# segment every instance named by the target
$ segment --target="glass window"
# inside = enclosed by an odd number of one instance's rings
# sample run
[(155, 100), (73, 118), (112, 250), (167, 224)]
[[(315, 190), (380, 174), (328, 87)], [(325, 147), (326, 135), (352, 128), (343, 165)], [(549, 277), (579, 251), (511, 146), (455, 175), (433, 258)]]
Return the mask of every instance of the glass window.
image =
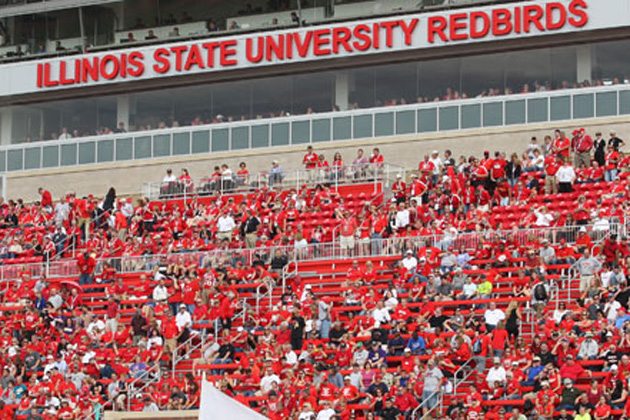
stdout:
[(225, 151), (229, 150), (229, 133), (230, 135), (229, 129), (216, 129), (212, 130), (212, 151), (214, 152), (221, 151)]
[(462, 129), (472, 128), (476, 128), (481, 127), (481, 104), (475, 104), (473, 105), (465, 105), (461, 107), (461, 121)]
[(292, 123), (292, 144), (301, 144), (310, 142), (310, 121), (296, 121)]
[(245, 126), (243, 127), (236, 127), (232, 129), (232, 150), (245, 149), (249, 149), (249, 127)]
[(418, 110), (418, 122), (417, 124), (419, 133), (428, 132), (433, 132), (437, 131), (437, 108), (429, 108), (427, 109), (422, 109)]
[(312, 124), (313, 136), (312, 142), (325, 142), (331, 140), (331, 119), (327, 118), (328, 119), (321, 119), (313, 120)]
[(114, 159), (114, 140), (102, 140), (97, 143), (97, 160), (99, 163), (106, 162), (112, 162)]
[(627, 65), (630, 61), (630, 49), (628, 40), (608, 42), (595, 44), (592, 48), (592, 53), (594, 56), (594, 63), (593, 70), (594, 78), (623, 83), (630, 77), (630, 70)]
[(153, 135), (153, 156), (158, 157), (171, 156), (170, 143), (170, 134), (166, 134), (164, 135)]
[(43, 167), (48, 168), (59, 167), (59, 146), (44, 146), (43, 149)]
[(96, 146), (95, 142), (91, 141), (92, 142), (79, 143), (79, 164), (88, 164), (95, 163), (96, 159), (95, 156), (96, 150)]
[(352, 119), (349, 115), (348, 117), (338, 117), (333, 119), (333, 140), (346, 140), (351, 138), (352, 128)]
[(373, 136), (373, 119), (372, 115), (360, 115), (354, 117), (353, 128), (354, 131), (353, 138), (357, 139), (364, 138), (369, 138)]
[(206, 130), (204, 131), (197, 131), (193, 132), (192, 137), (192, 153), (206, 153), (210, 151), (210, 132)]
[(270, 127), (266, 124), (267, 125), (258, 125), (252, 127), (252, 147), (256, 148), (263, 147), (269, 147), (269, 131)]
[(133, 157), (133, 140), (130, 138), (120, 138), (115, 140), (115, 151), (116, 161), (131, 160)]
[(406, 63), (386, 66), (382, 66), (375, 68), (375, 94), (376, 100), (384, 104), (389, 103), (414, 103), (417, 99), (417, 63)]
[(432, 61), (427, 61), (419, 63), (418, 82), (418, 96), (424, 97), (425, 101), (430, 102), (437, 98), (443, 98), (449, 92), (461, 92), (462, 85), (461, 82), (461, 61), (458, 57), (453, 59), (448, 59)]
[(506, 64), (507, 58), (506, 54), (489, 54), (491, 55), (464, 57), (461, 61), (461, 93), (471, 98), (479, 95), (483, 93), (488, 93), (488, 89), (495, 89), (502, 93), (504, 92), (506, 71)]
[(187, 132), (180, 133), (173, 133), (173, 155), (184, 155), (190, 153), (190, 134)]
[(34, 148), (26, 148), (24, 154), (24, 170), (35, 169), (40, 169), (41, 149), (42, 148), (36, 147)]

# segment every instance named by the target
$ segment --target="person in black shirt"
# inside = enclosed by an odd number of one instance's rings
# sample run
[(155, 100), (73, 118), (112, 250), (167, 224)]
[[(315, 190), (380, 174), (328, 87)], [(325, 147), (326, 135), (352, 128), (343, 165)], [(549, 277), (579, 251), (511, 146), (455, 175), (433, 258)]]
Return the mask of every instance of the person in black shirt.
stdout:
[(566, 408), (562, 408), (559, 413), (555, 418), (554, 416), (554, 420), (572, 420), (574, 419), (572, 415), (568, 414)]
[(270, 265), (270, 271), (279, 273), (288, 263), (288, 258), (286, 254), (280, 249), (276, 249), (275, 254), (272, 259)]
[(300, 314), (299, 308), (294, 308), (292, 317), (290, 323), (291, 335), (290, 339), (292, 348), (294, 351), (301, 350), (303, 345), (304, 331), (306, 325), (304, 319)]
[(449, 319), (449, 317), (442, 314), (442, 310), (439, 306), (435, 311), (435, 315), (431, 317), (428, 321), (431, 327), (435, 329), (439, 328), (443, 330), (445, 322)]
[(247, 249), (256, 248), (258, 237), (258, 230), (261, 223), (259, 219), (254, 215), (251, 209), (248, 209), (246, 213), (247, 214), (247, 218), (241, 226), (241, 234), (245, 239), (245, 243)]
[(394, 406), (395, 400), (394, 398), (388, 398), (385, 403), (385, 407), (383, 409), (381, 413), (381, 417), (385, 420), (395, 420), (399, 417), (400, 412), (398, 408)]
[(618, 137), (615, 131), (611, 131), (610, 134), (610, 138), (608, 141), (608, 146), (612, 146), (615, 151), (619, 151), (619, 148), (625, 145), (624, 141)]
[(555, 357), (550, 350), (547, 342), (542, 342), (541, 345), (541, 349), (539, 353), (537, 355), (541, 360), (541, 362), (542, 366), (546, 366), (549, 364), (555, 364)]

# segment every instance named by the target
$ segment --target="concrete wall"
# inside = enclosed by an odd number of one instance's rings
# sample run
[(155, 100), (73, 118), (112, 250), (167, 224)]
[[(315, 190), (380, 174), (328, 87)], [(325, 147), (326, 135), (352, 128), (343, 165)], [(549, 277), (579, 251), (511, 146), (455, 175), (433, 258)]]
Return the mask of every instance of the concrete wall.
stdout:
[[(7, 174), (7, 198), (23, 198), (30, 201), (38, 198), (37, 189), (41, 185), (49, 189), (55, 199), (71, 190), (80, 195), (92, 194), (102, 197), (112, 185), (120, 195), (133, 195), (141, 193), (143, 182), (161, 181), (167, 168), (172, 168), (178, 175), (180, 168), (187, 168), (194, 179), (209, 175), (215, 165), (226, 163), (236, 172), (239, 161), (246, 161), (251, 173), (268, 170), (273, 159), (278, 159), (284, 169), (301, 168), (301, 160), (307, 145), (298, 146), (278, 147), (247, 151), (186, 156), (175, 158), (146, 160), (135, 162), (95, 165), (71, 168), (30, 171)], [(362, 140), (330, 142), (314, 145), (316, 152), (323, 153), (330, 162), (334, 153), (339, 150), (347, 164), (355, 158), (357, 148), (362, 147), (368, 155), (373, 147), (379, 147), (389, 163), (409, 168), (416, 168), (423, 155), (434, 149), (441, 151), (451, 149), (455, 157), (463, 154), (480, 156), (484, 150), (523, 153), (532, 134), (541, 139), (557, 128), (565, 130), (569, 136), (574, 129), (584, 127), (591, 136), (601, 130), (605, 137), (614, 129), (621, 138), (630, 139), (630, 116), (592, 120), (576, 121), (569, 123), (503, 127), (494, 129), (466, 130), (418, 135)]]

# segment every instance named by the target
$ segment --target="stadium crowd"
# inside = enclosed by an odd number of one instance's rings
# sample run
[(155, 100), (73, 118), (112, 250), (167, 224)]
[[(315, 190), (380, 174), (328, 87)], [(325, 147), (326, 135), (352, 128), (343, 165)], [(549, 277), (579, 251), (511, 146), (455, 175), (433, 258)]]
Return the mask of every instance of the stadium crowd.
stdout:
[[(205, 372), (218, 388), (273, 420), (410, 419), (415, 409), (441, 419), (603, 419), (629, 417), (630, 317), (628, 313), (630, 250), (625, 233), (628, 193), (628, 159), (622, 151), (624, 142), (612, 131), (608, 139), (577, 129), (570, 138), (560, 130), (540, 142), (533, 137), (521, 156), (499, 152), (455, 159), (450, 151), (427, 154), (407, 179), (397, 179), (384, 202), (343, 197), (324, 181), (317, 188), (293, 191), (280, 183), (252, 186), (251, 192), (233, 197), (210, 187), (208, 199), (149, 201), (120, 200), (112, 188), (102, 200), (68, 194), (57, 201), (42, 187), (41, 200), (29, 206), (20, 200), (1, 203), (3, 266), (18, 266), (16, 280), (2, 283), (0, 346), (0, 418), (82, 419), (103, 407), (149, 411), (196, 408), (199, 403), (201, 374)], [(330, 239), (334, 230), (348, 266), (340, 289), (292, 276), (272, 306), (258, 314), (241, 299), (259, 284), (280, 289), (282, 270), (301, 249), (300, 258), (316, 256), (317, 246)], [(340, 154), (330, 164), (310, 146), (301, 163), (316, 174), (339, 171), (351, 183), (362, 168), (375, 177), (386, 158), (376, 149), (345, 164)], [(24, 263), (44, 260), (75, 263), (79, 276), (61, 281), (32, 273)], [(211, 333), (188, 372), (173, 369), (173, 353), (185, 353), (206, 331)], [(246, 166), (239, 175), (220, 167), (214, 182), (247, 180)], [(579, 299), (557, 286), (570, 271), (576, 278)], [(168, 172), (163, 186), (190, 185), (191, 177), (184, 170), (179, 178)], [(475, 245), (457, 239), (466, 234), (479, 238)], [(507, 218), (508, 210), (522, 211), (516, 219)], [(569, 203), (553, 212), (548, 208), (559, 202)], [(72, 261), (70, 243), (79, 255)], [(533, 317), (526, 335), (526, 316)], [(448, 400), (458, 390), (466, 395)]]

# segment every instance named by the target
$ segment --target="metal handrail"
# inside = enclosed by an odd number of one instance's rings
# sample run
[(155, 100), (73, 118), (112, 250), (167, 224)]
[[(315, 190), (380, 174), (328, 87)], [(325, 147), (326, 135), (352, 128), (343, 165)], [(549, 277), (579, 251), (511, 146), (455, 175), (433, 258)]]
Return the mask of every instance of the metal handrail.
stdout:
[[(411, 415), (411, 419), (416, 420), (423, 420), (427, 419), (429, 415), (437, 409), (442, 413), (443, 405), (443, 394), (440, 386), (425, 400), (421, 401), (419, 405), (413, 410)], [(418, 413), (422, 413), (422, 409), (426, 406), (429, 400), (436, 396), (437, 396), (438, 400), (438, 404), (433, 408), (426, 413), (421, 416), (423, 417), (418, 417)]]
[[(120, 273), (136, 273), (148, 271), (159, 262), (162, 257), (173, 258), (185, 258), (189, 261), (195, 261), (199, 265), (204, 258), (219, 258), (224, 259), (230, 256), (240, 256), (250, 262), (256, 254), (270, 260), (277, 249), (281, 250), (289, 256), (291, 262), (297, 265), (299, 262), (331, 259), (341, 255), (338, 242), (333, 242), (310, 244), (303, 250), (297, 253), (293, 245), (230, 250), (224, 249), (196, 252), (103, 258), (97, 259), (97, 275), (104, 261), (114, 262), (119, 261)], [(374, 254), (380, 256), (392, 256), (401, 254), (406, 245), (418, 246), (421, 242), (428, 246), (435, 246), (442, 249), (450, 244), (460, 244), (465, 246), (469, 249), (474, 249), (478, 243), (492, 237), (496, 237), (500, 239), (512, 238), (525, 244), (532, 236), (539, 239), (548, 239), (553, 243), (559, 243), (558, 232), (576, 232), (581, 228), (587, 226), (540, 228), (502, 231), (498, 230), (491, 230), (484, 232), (465, 232), (454, 235), (428, 235), (416, 237), (410, 237), (379, 239), (382, 244), (379, 251)], [(41, 275), (46, 266), (42, 262), (15, 266), (0, 266), (0, 281), (10, 281), (18, 277), (18, 271), (29, 270), (33, 276)], [(78, 271), (75, 260), (51, 262), (48, 268), (48, 278), (78, 276)], [(283, 293), (288, 277), (283, 276)]]
[(374, 185), (374, 192), (377, 193), (377, 186), (380, 180), (385, 179), (385, 174), (381, 169), (386, 168), (388, 174), (405, 174), (405, 168), (391, 164), (377, 164), (370, 163), (362, 165), (345, 164), (339, 167), (333, 166), (309, 169), (283, 169), (281, 175), (281, 181), (278, 182), (270, 171), (264, 171), (252, 174), (248, 174), (246, 178), (239, 176), (235, 171), (228, 177), (210, 175), (205, 177), (186, 180), (150, 182), (142, 184), (143, 195), (152, 200), (181, 199), (185, 200), (192, 197), (217, 195), (246, 194), (263, 187), (273, 187), (280, 184), (284, 188), (294, 188), (298, 194), (305, 188), (312, 188), (318, 185), (326, 185), (336, 190), (340, 186), (364, 182)]
[[(156, 382), (155, 377), (159, 378), (161, 370), (159, 363), (156, 363), (154, 366), (147, 370), (143, 376), (139, 378), (136, 378), (127, 385), (130, 390), (127, 396), (128, 411), (130, 408), (131, 394), (132, 394), (131, 390), (134, 389), (136, 384), (144, 381), (151, 376), (152, 373), (157, 373), (153, 379), (153, 383)], [(111, 398), (101, 405), (100, 410), (103, 411), (106, 407), (110, 406), (114, 406), (115, 401), (116, 397)], [(95, 420), (98, 413), (94, 412), (86, 416), (81, 418), (81, 420)]]
[[(453, 390), (452, 394), (457, 394), (457, 388), (470, 376), (473, 371), (470, 366), (474, 359), (470, 358), (462, 365), (455, 371), (454, 375)], [(459, 374), (462, 374), (462, 378), (458, 380)]]

